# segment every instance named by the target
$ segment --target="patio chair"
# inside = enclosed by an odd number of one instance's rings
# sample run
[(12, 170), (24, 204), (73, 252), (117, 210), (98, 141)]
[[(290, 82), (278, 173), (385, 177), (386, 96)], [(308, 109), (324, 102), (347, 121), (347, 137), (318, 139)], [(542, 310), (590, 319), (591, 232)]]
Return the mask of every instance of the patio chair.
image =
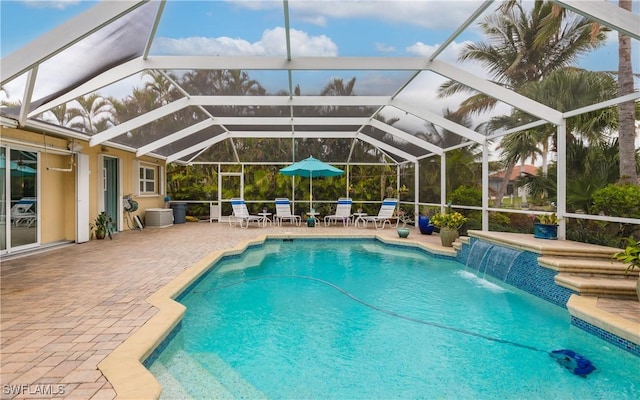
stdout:
[(333, 222), (342, 222), (344, 226), (348, 226), (349, 222), (352, 217), (351, 209), (352, 205), (352, 198), (339, 198), (337, 204), (335, 214), (331, 215), (328, 215), (324, 217), (325, 226), (329, 226)]
[(14, 226), (18, 226), (31, 227), (32, 224), (36, 222), (37, 216), (35, 210), (32, 209), (35, 204), (35, 199), (31, 198), (21, 198), (17, 203), (13, 205), (10, 211), (11, 219)]
[(287, 220), (293, 223), (300, 227), (301, 222), (301, 216), (292, 214), (291, 210), (291, 206), (290, 202), (288, 198), (275, 198), (276, 211), (274, 219), (279, 227), (283, 221)]
[(394, 217), (394, 212), (396, 208), (398, 203), (398, 199), (389, 198), (383, 199), (383, 201), (377, 216), (363, 216), (361, 217), (365, 227), (366, 227), (368, 222), (373, 222), (377, 230), (378, 229), (384, 229), (386, 223), (388, 223), (390, 227), (393, 226), (391, 219), (395, 218), (395, 227), (399, 226), (398, 225), (398, 219)]
[(240, 227), (245, 229), (249, 227), (250, 222), (257, 222), (259, 226), (261, 223), (266, 226), (264, 217), (257, 215), (251, 215), (248, 210), (244, 199), (240, 198), (233, 198), (231, 202), (233, 209), (233, 215), (229, 219), (229, 224), (235, 224), (240, 223)]

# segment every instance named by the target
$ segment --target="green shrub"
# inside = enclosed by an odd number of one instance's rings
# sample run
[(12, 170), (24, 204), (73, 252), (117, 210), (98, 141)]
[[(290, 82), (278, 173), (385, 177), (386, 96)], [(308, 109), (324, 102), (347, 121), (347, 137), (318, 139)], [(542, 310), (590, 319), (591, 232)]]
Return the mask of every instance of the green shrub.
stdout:
[(593, 209), (596, 213), (601, 212), (607, 215), (612, 216), (632, 218), (640, 218), (640, 186), (631, 184), (618, 185), (612, 184), (597, 191), (593, 194)]
[(511, 221), (509, 216), (502, 213), (497, 213), (493, 212), (489, 214), (489, 223), (491, 224), (495, 224), (501, 226), (509, 226), (511, 225)]
[(479, 189), (474, 187), (460, 186), (451, 193), (449, 200), (452, 204), (472, 206), (482, 206), (482, 191)]
[[(640, 186), (631, 184), (616, 185), (612, 184), (595, 192), (593, 196), (593, 211), (611, 216), (631, 218), (640, 218)], [(639, 225), (618, 223), (608, 223), (615, 228), (611, 229), (617, 232), (617, 237), (638, 237)]]

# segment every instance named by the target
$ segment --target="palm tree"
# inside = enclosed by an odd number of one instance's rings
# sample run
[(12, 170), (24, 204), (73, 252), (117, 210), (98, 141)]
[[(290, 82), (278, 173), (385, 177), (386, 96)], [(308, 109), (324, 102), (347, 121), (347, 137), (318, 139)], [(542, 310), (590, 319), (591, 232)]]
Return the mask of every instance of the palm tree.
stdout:
[(70, 113), (66, 103), (55, 107), (50, 110), (49, 111), (55, 120), (55, 123), (61, 126), (69, 127), (71, 122), (70, 120), (73, 118), (72, 114)]
[[(575, 109), (615, 97), (616, 89), (615, 80), (611, 74), (603, 72), (592, 72), (570, 67), (551, 72), (540, 81), (528, 83), (521, 88), (521, 93), (541, 103), (563, 112)], [(503, 160), (507, 168), (506, 175), (510, 176), (512, 170), (519, 159), (523, 163), (525, 158), (541, 155), (543, 160), (543, 174), (546, 175), (550, 139), (555, 138), (556, 130), (552, 125), (548, 124), (543, 126), (511, 135), (503, 138), (499, 148), (503, 150)], [(579, 137), (583, 138), (593, 145), (597, 145), (605, 141), (606, 133), (615, 128), (617, 124), (617, 118), (611, 107), (570, 118), (567, 122), (567, 133), (570, 142), (574, 141)], [(493, 128), (508, 128), (518, 126), (535, 119), (521, 110), (515, 110), (511, 115), (494, 118), (488, 125)], [(499, 199), (503, 196), (506, 182), (503, 182), (503, 186), (499, 192), (496, 201), (496, 208), (500, 204)]]
[[(568, 66), (575, 62), (579, 56), (602, 45), (605, 40), (604, 30), (588, 19), (572, 13), (564, 13), (555, 5), (549, 2), (537, 0), (529, 14), (518, 1), (508, 1), (500, 8), (501, 12), (487, 16), (480, 26), (488, 38), (488, 42), (475, 43), (466, 45), (458, 60), (463, 61), (471, 60), (479, 62), (489, 73), (492, 82), (516, 91), (525, 83), (537, 81), (551, 71)], [(471, 92), (475, 94), (463, 102), (458, 112), (465, 113), (482, 112), (492, 109), (496, 103), (495, 99), (483, 94), (475, 93), (472, 89), (458, 82), (448, 81), (441, 85), (439, 92), (440, 98), (463, 92)]]
[[(473, 168), (476, 163), (479, 154), (477, 145), (471, 145), (446, 152), (446, 174), (447, 178), (446, 189), (447, 193), (451, 193), (456, 188), (462, 185), (472, 186), (477, 184), (477, 170)], [(417, 133), (416, 137), (422, 137), (427, 141), (445, 149), (463, 143), (464, 139), (463, 137), (440, 127), (430, 122), (425, 123), (426, 131)], [(447, 108), (443, 110), (443, 116), (447, 119), (467, 128), (472, 128), (472, 122), (469, 115), (458, 113)], [(428, 163), (429, 169), (420, 169), (421, 175), (420, 182), (425, 176), (425, 182), (428, 178), (424, 175), (439, 175), (439, 163)]]
[[(631, 183), (640, 184), (636, 168), (635, 157), (635, 108), (633, 100), (618, 105), (619, 121), (619, 127), (618, 131), (620, 144), (619, 148), (620, 152), (620, 181)], [(634, 88), (633, 75), (631, 57), (631, 38), (619, 32), (618, 36), (619, 50), (618, 85), (619, 85), (619, 96), (623, 96), (634, 92)], [(629, 11), (632, 9), (632, 0), (619, 0), (619, 7)]]
[(176, 89), (170, 79), (164, 74), (155, 70), (147, 70), (142, 74), (152, 79), (145, 84), (145, 90), (151, 93), (155, 96), (155, 102), (161, 106), (168, 104), (173, 100), (173, 96), (176, 91)]
[[(540, 81), (544, 76), (555, 70), (569, 66), (582, 54), (600, 46), (605, 40), (604, 33), (600, 26), (585, 18), (574, 14), (565, 12), (552, 3), (538, 0), (528, 14), (519, 1), (512, 0), (504, 3), (500, 8), (501, 12), (489, 16), (479, 25), (489, 38), (488, 42), (467, 45), (459, 58), (461, 61), (472, 60), (480, 62), (490, 74), (490, 79), (497, 84), (519, 92), (527, 83)], [(443, 97), (462, 92), (473, 92), (472, 96), (462, 102), (457, 112), (463, 114), (482, 112), (492, 109), (498, 100), (477, 92), (457, 82), (449, 81), (441, 85), (439, 95)], [(514, 163), (523, 158), (510, 153), (504, 159)], [(517, 147), (504, 145), (513, 151), (517, 151)], [(506, 164), (507, 170), (512, 169), (514, 165)], [(496, 203), (501, 199), (498, 195)]]
[(354, 77), (345, 84), (343, 78), (335, 78), (328, 83), (322, 90), (320, 94), (322, 96), (350, 96), (354, 94), (354, 89), (356, 81), (356, 77)]
[(71, 121), (70, 126), (72, 128), (82, 130), (91, 134), (99, 133), (98, 125), (102, 120), (113, 121), (113, 108), (110, 101), (101, 96), (97, 93), (93, 93), (86, 96), (82, 96), (76, 100), (80, 107), (78, 108), (70, 108), (68, 111), (70, 114), (69, 120)]
[[(503, 179), (503, 181), (495, 200), (495, 206), (499, 207), (503, 198), (510, 177), (514, 168), (519, 160), (521, 164), (521, 175), (524, 170), (526, 159), (529, 158), (535, 159), (537, 155), (541, 152), (538, 146), (540, 142), (540, 133), (534, 130), (530, 130), (517, 133), (504, 137), (498, 147), (502, 152), (502, 158), (503, 164), (507, 166)], [(523, 203), (527, 203), (526, 198), (526, 192), (523, 191)]]
[[(354, 89), (356, 81), (356, 77), (352, 77), (346, 84), (342, 78), (336, 78), (332, 79), (329, 83), (327, 83), (320, 93), (321, 96), (350, 96), (355, 95)], [(338, 107), (328, 106), (323, 106), (321, 109), (321, 114), (327, 115), (331, 114), (335, 114), (339, 109)]]
[(246, 71), (238, 70), (227, 70), (225, 75), (226, 83), (224, 94), (231, 95), (264, 95), (266, 91), (262, 85), (256, 80), (250, 78)]

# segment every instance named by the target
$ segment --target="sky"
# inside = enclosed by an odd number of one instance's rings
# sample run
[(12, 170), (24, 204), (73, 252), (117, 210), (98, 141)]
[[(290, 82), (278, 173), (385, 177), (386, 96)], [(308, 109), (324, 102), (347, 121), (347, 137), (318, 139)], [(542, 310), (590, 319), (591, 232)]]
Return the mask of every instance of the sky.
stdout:
[[(409, 57), (429, 55), (481, 4), (481, 0), (399, 1), (391, 2), (369, 1), (289, 1), (293, 56), (342, 56)], [(282, 2), (273, 0), (257, 1), (172, 1), (167, 2), (151, 51), (151, 55), (285, 55)], [(0, 56), (5, 56), (94, 5), (96, 1), (62, 0), (0, 0)], [(346, 81), (357, 74), (356, 93), (362, 95), (376, 94), (391, 95), (410, 77), (411, 73), (336, 71), (318, 72), (293, 72), (294, 85), (299, 82), (304, 94), (318, 94), (321, 88), (333, 77), (340, 77)], [(611, 34), (605, 47), (579, 60), (578, 65), (589, 70), (617, 71), (617, 35)], [(434, 73), (423, 73), (408, 85), (402, 94), (411, 100), (434, 98), (438, 85), (445, 80)], [(459, 52), (466, 43), (482, 40), (477, 24), (481, 17), (448, 46), (438, 59), (455, 64)], [(271, 73), (252, 71), (252, 78), (258, 79), (270, 93), (287, 88), (287, 72)], [(108, 89), (106, 94), (122, 98), (131, 92), (131, 85), (138, 85), (140, 77), (136, 77), (134, 82), (123, 82)], [(433, 112), (440, 112), (446, 107), (455, 108), (462, 98), (451, 98), (446, 100), (432, 101), (427, 105)], [(634, 40), (634, 71), (640, 71), (640, 45)], [(486, 76), (479, 64), (463, 63), (460, 67)], [(634, 11), (640, 12), (640, 1), (633, 1)]]

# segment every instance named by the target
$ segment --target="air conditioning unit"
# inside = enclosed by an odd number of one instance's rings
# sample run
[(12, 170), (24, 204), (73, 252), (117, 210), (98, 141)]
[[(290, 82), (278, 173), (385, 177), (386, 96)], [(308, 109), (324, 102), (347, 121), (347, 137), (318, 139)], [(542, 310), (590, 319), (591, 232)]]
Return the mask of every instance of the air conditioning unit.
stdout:
[(173, 210), (164, 208), (151, 208), (145, 210), (145, 227), (153, 228), (154, 227), (158, 228), (167, 227), (173, 225)]

